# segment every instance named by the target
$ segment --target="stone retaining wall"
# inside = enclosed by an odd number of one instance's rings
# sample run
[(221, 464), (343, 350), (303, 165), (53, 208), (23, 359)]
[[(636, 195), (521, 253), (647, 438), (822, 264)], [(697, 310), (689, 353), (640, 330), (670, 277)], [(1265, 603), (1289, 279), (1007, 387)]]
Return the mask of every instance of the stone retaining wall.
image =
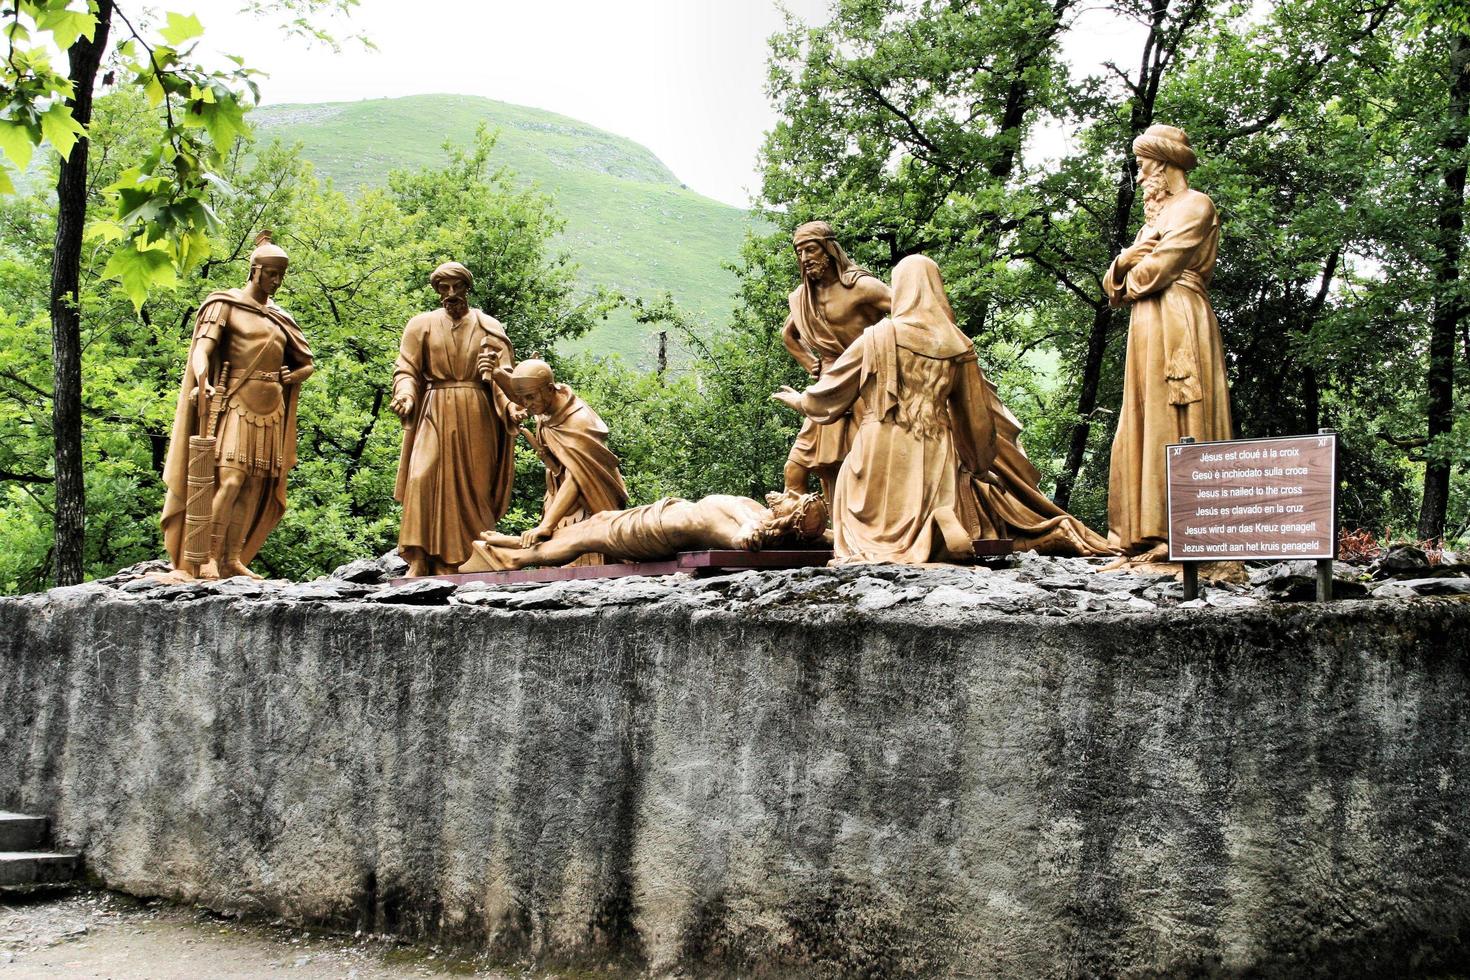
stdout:
[(0, 807), (51, 813), (59, 840), (85, 848), (89, 868), (110, 887), (237, 911), (470, 944), (504, 958), (701, 975), (1057, 977), (1219, 975), (1371, 976), (1432, 974), (1466, 968), (1470, 914), (1470, 602), (1452, 598), (1009, 616), (954, 573), (902, 570), (910, 602), (875, 601), (856, 574), (819, 571), (691, 583), (647, 581), (575, 591), (577, 608), (509, 590), (505, 602), (410, 607), (343, 596), (328, 603), (257, 590), (167, 602), (96, 585), (0, 602)]

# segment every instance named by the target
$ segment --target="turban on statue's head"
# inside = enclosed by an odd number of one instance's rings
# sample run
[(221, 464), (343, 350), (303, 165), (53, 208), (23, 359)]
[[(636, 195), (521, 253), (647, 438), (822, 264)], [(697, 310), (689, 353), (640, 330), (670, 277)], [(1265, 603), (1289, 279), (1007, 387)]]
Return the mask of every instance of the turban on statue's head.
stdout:
[(519, 362), (511, 373), (510, 384), (513, 390), (519, 395), (531, 394), (551, 386), (555, 383), (554, 374), (549, 364), (539, 359), (528, 359)]
[(1151, 126), (1133, 141), (1133, 151), (1136, 156), (1156, 160), (1173, 165), (1187, 172), (1197, 166), (1197, 158), (1184, 131), (1168, 125), (1157, 124)]
[(439, 265), (430, 275), (430, 285), (436, 287), (442, 281), (455, 278), (463, 280), (468, 288), (473, 286), (473, 277), (469, 270), (461, 263), (454, 261), (449, 261)]

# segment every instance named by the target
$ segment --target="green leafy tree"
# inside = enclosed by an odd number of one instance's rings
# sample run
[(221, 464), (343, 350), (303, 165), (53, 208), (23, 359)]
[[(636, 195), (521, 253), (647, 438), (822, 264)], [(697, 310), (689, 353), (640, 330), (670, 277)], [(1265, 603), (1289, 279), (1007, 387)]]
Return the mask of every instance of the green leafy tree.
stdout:
[[(170, 285), (205, 258), (216, 219), (207, 200), (222, 156), (236, 138), (248, 134), (243, 112), (258, 95), (252, 71), (236, 58), (234, 68), (210, 71), (195, 58), (195, 43), (203, 28), (195, 16), (169, 12), (155, 37), (133, 23), (141, 11), (112, 0), (87, 0), (86, 10), (75, 9), (70, 0), (4, 0), (0, 9), (9, 54), (0, 68), (0, 150), (19, 171), (25, 172), (37, 147), (50, 146), (58, 155), (55, 238), (51, 256), (50, 310), (52, 339), (52, 438), (54, 450), (54, 562), (57, 582), (79, 582), (83, 571), (85, 499), (82, 459), (82, 392), (80, 298), (81, 257), (88, 216), (89, 131), (95, 89), (111, 34), (121, 34), (109, 76), (120, 75), (160, 110), (164, 124), (138, 164), (121, 171), (111, 189), (111, 220), (96, 225), (92, 233), (117, 241), (106, 270), (138, 307), (151, 288)], [(357, 0), (290, 0), (273, 6), (291, 13), (299, 25), (318, 9), (350, 9)], [(63, 51), (69, 64), (65, 76), (51, 66), (51, 50)], [(0, 165), (0, 193), (14, 193), (14, 181)]]

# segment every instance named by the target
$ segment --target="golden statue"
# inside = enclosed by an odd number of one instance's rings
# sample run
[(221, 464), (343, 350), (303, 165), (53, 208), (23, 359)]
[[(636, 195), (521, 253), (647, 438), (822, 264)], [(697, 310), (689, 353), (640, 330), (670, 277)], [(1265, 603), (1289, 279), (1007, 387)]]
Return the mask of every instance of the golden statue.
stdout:
[(1132, 143), (1144, 192), (1145, 222), (1132, 245), (1111, 262), (1103, 286), (1112, 306), (1133, 305), (1127, 343), (1122, 409), (1112, 448), (1109, 482), (1109, 541), (1127, 555), (1162, 561), (1167, 555), (1168, 525), (1165, 446), (1189, 435), (1199, 442), (1233, 438), (1224, 356), (1218, 325), (1207, 294), (1216, 259), (1220, 225), (1211, 198), (1189, 187), (1187, 173), (1196, 166), (1196, 157), (1183, 130), (1154, 124)]
[[(889, 313), (890, 290), (879, 278), (851, 261), (824, 220), (802, 223), (793, 233), (793, 244), (803, 281), (788, 297), (790, 313), (782, 329), (782, 341), (792, 356), (815, 380), (820, 379), (868, 327)], [(816, 473), (829, 497), (833, 478), (852, 445), (854, 433), (851, 416), (845, 414), (825, 424), (805, 419), (784, 468), (785, 489), (805, 493), (809, 474)]]
[(287, 474), (296, 461), (298, 387), (315, 371), (310, 348), (295, 321), (271, 300), (287, 273), (288, 257), (265, 230), (257, 238), (246, 286), (210, 293), (197, 312), (163, 475), (167, 490), (162, 518), (165, 544), (176, 571), (209, 579), (242, 575), (260, 578), (247, 567), (285, 511)]
[(527, 547), (520, 537), (486, 531), (474, 546), (477, 559), (487, 570), (509, 570), (535, 566), (561, 566), (589, 553), (600, 553), (617, 562), (644, 562), (672, 559), (678, 552), (700, 550), (759, 550), (783, 543), (808, 543), (822, 540), (828, 513), (820, 495), (786, 492), (766, 494), (767, 506), (742, 496), (712, 495), (693, 502), (673, 497), (630, 509), (595, 513), (580, 522), (555, 528), (550, 537)]
[[(506, 397), (535, 417), (536, 430), (520, 429), (545, 466), (546, 491), (541, 522), (520, 536), (521, 547), (528, 548), (551, 537), (555, 530), (584, 520), (597, 512), (621, 510), (627, 504), (627, 492), (617, 458), (607, 446), (609, 431), (603, 420), (565, 384), (557, 383), (550, 365), (539, 359), (522, 360), (512, 372), (490, 366), (488, 350), (483, 364)], [(474, 554), (459, 570), (463, 572), (485, 571)], [(589, 553), (576, 564), (601, 564), (601, 557)]]
[(937, 265), (922, 254), (904, 258), (893, 271), (892, 315), (866, 330), (815, 384), (802, 393), (785, 387), (772, 397), (820, 422), (852, 410), (858, 433), (837, 478), (833, 501), (834, 563), (956, 561), (973, 557), (975, 539), (1013, 538), (1017, 547), (1074, 555), (1108, 553), (1107, 542), (1039, 493), (1039, 475), (1017, 442), (1020, 428), (981, 371), (971, 341), (957, 327)]
[(772, 397), (818, 422), (832, 422), (851, 411), (858, 431), (836, 480), (832, 503), (835, 563), (880, 562), (918, 563), (972, 558), (973, 534), (960, 519), (960, 467), (971, 473), (989, 471), (996, 436), (988, 408), (987, 391), (971, 341), (955, 326), (936, 265), (924, 255), (906, 257), (894, 268), (892, 314), (869, 328), (803, 393), (784, 387)]
[(441, 309), (413, 316), (405, 328), (394, 372), (391, 408), (406, 423), (394, 497), (404, 504), (398, 551), (409, 564), (409, 575), (454, 573), (468, 559), (479, 531), (495, 525), (508, 509), (514, 472), (513, 448), (518, 418), (514, 408), (481, 368), (485, 360), (505, 369), (513, 366), (513, 352), (506, 331), (496, 319), (467, 304), (473, 278), (466, 266), (448, 261), (435, 269), (429, 280), (441, 299)]

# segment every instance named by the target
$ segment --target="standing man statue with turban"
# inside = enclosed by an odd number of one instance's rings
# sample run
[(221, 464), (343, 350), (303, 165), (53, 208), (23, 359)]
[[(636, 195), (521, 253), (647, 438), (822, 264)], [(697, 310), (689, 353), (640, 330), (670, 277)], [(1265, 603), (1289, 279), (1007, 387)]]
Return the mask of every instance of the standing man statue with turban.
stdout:
[(1109, 482), (1109, 541), (1128, 557), (1152, 561), (1165, 559), (1169, 550), (1165, 446), (1187, 435), (1201, 442), (1233, 438), (1229, 394), (1219, 328), (1207, 292), (1215, 265), (1220, 223), (1210, 197), (1189, 187), (1187, 174), (1198, 162), (1184, 131), (1169, 125), (1152, 125), (1132, 143), (1144, 196), (1145, 222), (1132, 245), (1117, 256), (1105, 274), (1104, 288), (1112, 306), (1133, 305), (1127, 343), (1123, 401), (1112, 449)]
[[(260, 578), (247, 567), (286, 509), (286, 476), (295, 461), (298, 388), (315, 371), (311, 351), (295, 320), (272, 301), (289, 265), (287, 255), (263, 230), (250, 257), (249, 281), (241, 288), (216, 291), (207, 296), (197, 314), (164, 469), (167, 490), (162, 519), (165, 543), (175, 570), (208, 579), (241, 575)], [(207, 553), (189, 553), (185, 546), (186, 509), (194, 521), (190, 502), (190, 437), (205, 442), (202, 521), (209, 525)], [(214, 454), (211, 507), (208, 453)]]
[[(836, 240), (831, 226), (826, 221), (813, 221), (800, 225), (793, 234), (793, 245), (803, 281), (789, 296), (790, 312), (782, 331), (783, 343), (796, 361), (817, 381), (868, 327), (887, 316), (891, 302), (890, 289), (872, 273), (854, 264)], [(850, 413), (824, 424), (808, 418), (803, 423), (784, 468), (785, 489), (798, 494), (807, 492), (808, 476), (815, 471), (830, 499), (832, 481), (851, 447), (855, 433)]]
[(516, 409), (480, 371), (482, 349), (493, 363), (508, 370), (515, 362), (507, 333), (499, 321), (467, 303), (474, 279), (468, 269), (458, 262), (446, 262), (434, 270), (429, 281), (441, 299), (441, 309), (414, 316), (405, 327), (395, 368), (391, 408), (406, 423), (394, 497), (404, 505), (398, 551), (409, 564), (409, 575), (452, 574), (471, 555), (471, 545), (483, 530), (493, 527), (508, 509), (514, 472), (513, 446), (518, 422)]

